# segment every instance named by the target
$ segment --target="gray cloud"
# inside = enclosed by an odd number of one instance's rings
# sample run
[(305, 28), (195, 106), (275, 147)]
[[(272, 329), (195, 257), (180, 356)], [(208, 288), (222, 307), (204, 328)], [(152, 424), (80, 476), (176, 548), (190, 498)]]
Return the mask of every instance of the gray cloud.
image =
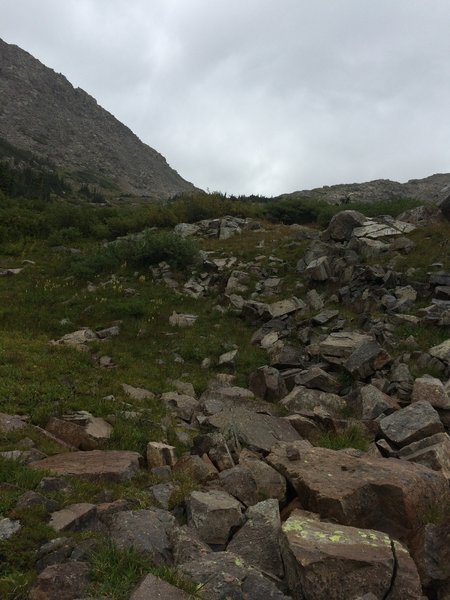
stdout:
[(128, 3), (121, 0), (14, 0), (0, 0), (0, 37), (11, 43), (16, 43), (98, 99), (99, 103), (134, 130), (142, 140), (160, 151), (183, 176), (201, 187), (236, 193), (277, 194), (307, 187), (385, 177), (402, 180), (450, 171), (450, 121), (447, 116), (450, 99), (450, 7), (447, 0), (379, 0), (375, 3), (368, 0), (284, 0), (275, 4), (272, 0), (134, 0)]

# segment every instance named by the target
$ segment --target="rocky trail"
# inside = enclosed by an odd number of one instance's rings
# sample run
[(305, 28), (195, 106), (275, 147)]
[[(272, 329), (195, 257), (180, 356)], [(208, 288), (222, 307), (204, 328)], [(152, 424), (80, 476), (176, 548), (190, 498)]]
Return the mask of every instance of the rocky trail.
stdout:
[[(0, 504), (0, 555), (10, 551), (23, 531), (22, 511), (34, 511), (47, 530), (32, 539), (30, 600), (100, 600), (114, 596), (93, 593), (92, 553), (106, 541), (121, 552), (133, 551), (153, 564), (126, 595), (132, 600), (201, 598), (208, 599), (379, 600), (449, 600), (450, 594), (450, 249), (447, 239), (414, 238), (431, 225), (418, 222), (417, 211), (398, 219), (387, 217), (370, 218), (351, 210), (336, 214), (325, 231), (295, 225), (280, 229), (254, 220), (229, 217), (176, 226), (177, 235), (199, 239), (202, 262), (191, 272), (178, 273), (162, 262), (145, 276), (180, 299), (180, 305), (165, 308), (164, 338), (169, 345), (194, 334), (201, 325), (204, 302), (213, 303), (205, 333), (226, 337), (226, 330), (218, 329), (227, 317), (246, 324), (251, 334), (209, 354), (207, 338), (194, 358), (208, 382), (202, 389), (189, 379), (182, 355), (172, 352), (175, 376), (166, 391), (157, 391), (123, 368), (114, 350), (124, 333), (124, 324), (112, 318), (107, 327), (86, 326), (44, 341), (55, 361), (74, 355), (90, 372), (119, 373), (123, 398), (107, 399), (117, 410), (110, 416), (91, 407), (55, 413), (42, 424), (23, 411), (0, 413), (0, 432), (9, 445), (1, 453), (3, 471), (12, 464), (20, 465), (20, 481), (0, 481), (0, 494), (15, 501)], [(121, 419), (143, 428), (147, 406), (157, 404), (165, 415), (146, 430), (146, 452), (137, 452), (117, 436)], [(26, 278), (34, 265), (9, 264), (0, 271), (4, 283)], [(140, 293), (119, 275), (113, 280), (126, 300)], [(261, 363), (240, 374), (246, 352), (255, 352)], [(428, 245), (440, 246), (440, 259), (428, 264)], [(92, 281), (85, 293), (94, 297), (106, 282)], [(450, 232), (445, 216), (436, 215), (441, 232)], [(423, 254), (423, 265), (410, 266), (415, 253)], [(185, 298), (193, 310), (183, 312)]]

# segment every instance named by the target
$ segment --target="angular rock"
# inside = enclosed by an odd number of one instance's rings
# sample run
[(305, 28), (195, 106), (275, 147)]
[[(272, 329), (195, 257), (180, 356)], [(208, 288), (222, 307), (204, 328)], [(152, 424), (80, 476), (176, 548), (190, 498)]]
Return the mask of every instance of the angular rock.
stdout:
[(231, 599), (260, 600), (264, 599), (271, 600), (290, 600), (288, 596), (284, 595), (273, 582), (263, 576), (255, 569), (246, 565), (245, 561), (231, 552), (214, 552), (199, 559), (184, 564), (179, 568), (179, 572), (201, 585), (201, 591), (208, 600), (226, 600)]
[(186, 328), (187, 327), (192, 327), (195, 323), (198, 317), (192, 314), (184, 314), (176, 313), (174, 310), (169, 319), (169, 324), (174, 327)]
[(423, 400), (414, 403), (381, 419), (379, 424), (382, 434), (391, 442), (401, 447), (429, 436), (443, 431), (444, 428), (437, 412), (429, 402)]
[(252, 477), (256, 484), (258, 500), (271, 499), (276, 499), (281, 503), (285, 502), (287, 489), (286, 479), (277, 471), (250, 451), (244, 449), (241, 453), (239, 459), (239, 464), (249, 468), (252, 474)]
[(227, 547), (227, 551), (232, 552), (242, 558), (246, 563), (262, 572), (267, 573), (279, 579), (284, 578), (284, 570), (281, 557), (280, 544), (281, 523), (278, 503), (275, 499), (262, 501), (248, 509), (246, 515), (247, 521), (235, 535)]
[(149, 391), (144, 388), (136, 387), (126, 384), (122, 384), (122, 387), (126, 395), (133, 400), (141, 401), (149, 399), (154, 399), (156, 395)]
[(233, 496), (245, 506), (250, 506), (256, 504), (258, 500), (257, 486), (250, 469), (243, 465), (239, 464), (229, 469), (222, 471), (219, 475), (219, 479), (225, 491), (229, 494)]
[(58, 340), (51, 340), (51, 345), (65, 345), (73, 347), (82, 350), (87, 349), (87, 344), (90, 342), (95, 341), (99, 339), (96, 333), (92, 330), (88, 328), (83, 328), (83, 329), (67, 334)]
[(423, 400), (427, 401), (435, 408), (446, 409), (450, 409), (450, 398), (446, 391), (442, 382), (438, 379), (429, 375), (425, 375), (415, 379), (412, 392), (411, 402), (423, 401)]
[(195, 491), (191, 493), (187, 501), (188, 524), (196, 530), (200, 538), (209, 544), (222, 545), (227, 543), (233, 528), (238, 527), (243, 523), (242, 505), (237, 500), (227, 493), (219, 490), (213, 490), (209, 492)]
[(16, 533), (21, 529), (20, 521), (16, 520), (12, 520), (8, 518), (0, 518), (0, 541), (9, 539)]
[(167, 465), (171, 467), (177, 462), (175, 447), (159, 442), (148, 442), (147, 447), (147, 463), (149, 468), (159, 467)]
[(313, 281), (325, 281), (331, 278), (331, 270), (328, 258), (327, 256), (322, 256), (309, 262), (305, 270), (305, 275)]
[(280, 404), (286, 408), (291, 413), (301, 412), (307, 410), (313, 410), (318, 407), (322, 408), (331, 415), (340, 416), (347, 405), (344, 399), (335, 394), (315, 389), (310, 389), (303, 386), (296, 386), (290, 393), (281, 400)]
[(190, 395), (173, 392), (168, 392), (161, 395), (163, 401), (178, 417), (187, 422), (191, 422), (194, 412), (199, 408), (199, 402), (197, 399)]
[(287, 441), (299, 440), (299, 435), (289, 422), (285, 419), (275, 417), (265, 414), (261, 414), (239, 407), (224, 410), (208, 418), (209, 424), (218, 429), (223, 433), (226, 439), (230, 438), (235, 440), (238, 446), (242, 444), (246, 446), (250, 446), (260, 450), (270, 451), (271, 447), (280, 440)]
[(94, 523), (96, 516), (96, 506), (88, 503), (81, 503), (77, 504), (73, 504), (53, 513), (50, 520), (49, 525), (58, 532), (70, 530), (73, 531), (79, 531), (88, 528)]
[(237, 357), (238, 353), (238, 349), (234, 349), (221, 355), (220, 356), (218, 360), (218, 365), (221, 366), (234, 366), (236, 357)]
[(375, 419), (382, 414), (389, 414), (401, 408), (396, 401), (373, 385), (371, 384), (362, 387), (359, 392), (361, 402), (362, 418), (364, 420), (371, 420)]
[(277, 401), (284, 397), (287, 393), (286, 385), (279, 371), (273, 367), (263, 366), (251, 374), (249, 378), (249, 389), (258, 397), (267, 401)]
[(450, 366), (450, 338), (440, 344), (431, 348), (428, 352), (431, 356), (440, 360)]
[(374, 598), (381, 600), (388, 598), (392, 600), (420, 600), (422, 594), (418, 572), (406, 548), (396, 541), (392, 540), (384, 533), (368, 529), (360, 529), (332, 523), (321, 522), (315, 515), (297, 509), (283, 525), (283, 557), (289, 589), (294, 599), (323, 600), (347, 600), (365, 597), (365, 594), (373, 594)]
[(388, 353), (374, 340), (370, 340), (361, 344), (357, 347), (343, 364), (344, 368), (355, 377), (363, 379), (368, 377), (389, 363), (391, 359)]
[(54, 417), (52, 417), (46, 426), (46, 430), (48, 431), (58, 438), (78, 449), (85, 450), (93, 450), (98, 448), (98, 441), (86, 432), (85, 428), (75, 423), (69, 422), (65, 420)]
[(418, 463), (436, 471), (440, 471), (450, 481), (450, 437), (445, 433), (438, 433), (410, 444), (400, 449), (397, 453), (398, 457), (409, 461)]
[(376, 219), (366, 219), (366, 220), (361, 227), (357, 227), (353, 229), (353, 236), (360, 238), (361, 237), (366, 237), (372, 239), (377, 239), (387, 237), (395, 236), (410, 232), (416, 229), (414, 225), (394, 219), (393, 217), (387, 216)]
[(112, 515), (108, 523), (110, 538), (120, 549), (134, 548), (137, 552), (149, 554), (153, 562), (159, 564), (172, 561), (171, 548), (169, 540), (169, 532), (174, 527), (175, 519), (170, 513), (159, 509), (147, 510), (142, 509), (138, 510), (124, 511)]
[(130, 600), (189, 600), (193, 597), (180, 589), (151, 574), (147, 574), (130, 596)]
[(206, 543), (201, 540), (195, 530), (185, 525), (182, 526), (176, 526), (168, 533), (173, 551), (174, 564), (179, 565), (198, 560), (212, 552), (211, 548)]
[(268, 310), (266, 315), (262, 315), (270, 319), (281, 317), (290, 314), (294, 313), (305, 308), (305, 303), (301, 300), (294, 296), (294, 297), (287, 299), (278, 301), (269, 305), (268, 306)]
[(74, 600), (85, 597), (89, 583), (89, 564), (79, 561), (70, 561), (65, 563), (52, 565), (45, 568), (38, 576), (29, 594), (29, 600)]
[(19, 416), (11, 415), (4, 413), (0, 413), (0, 432), (7, 433), (16, 430), (21, 429), (27, 426), (26, 422), (21, 418)]
[(30, 468), (38, 470), (43, 469), (59, 475), (75, 475), (84, 478), (94, 480), (124, 481), (132, 478), (139, 470), (139, 461), (141, 457), (138, 453), (126, 451), (103, 451), (95, 450), (87, 452), (75, 452), (58, 454), (30, 464)]
[(363, 225), (367, 218), (367, 217), (358, 211), (350, 210), (344, 210), (334, 215), (331, 220), (326, 230), (322, 233), (321, 238), (325, 240), (331, 239), (337, 241), (350, 241), (354, 229)]
[(317, 366), (314, 366), (302, 371), (295, 376), (295, 383), (300, 386), (304, 386), (308, 388), (317, 389), (326, 392), (336, 394), (338, 393), (342, 386), (340, 382), (332, 375)]
[(214, 467), (210, 461), (208, 462), (204, 460), (198, 455), (187, 455), (180, 458), (175, 464), (173, 468), (174, 473), (182, 473), (197, 482), (202, 483), (218, 478), (218, 472)]
[(342, 364), (352, 355), (355, 350), (363, 344), (373, 341), (371, 336), (357, 332), (342, 331), (342, 332), (331, 333), (324, 341), (319, 344), (319, 349), (321, 354), (328, 362), (336, 364)]
[(400, 540), (408, 539), (420, 523), (427, 510), (448, 496), (448, 482), (441, 474), (420, 465), (404, 461), (365, 456), (355, 457), (348, 453), (321, 448), (308, 447), (306, 442), (294, 442), (289, 445), (298, 449), (300, 457), (297, 461), (290, 460), (286, 454), (287, 444), (278, 444), (267, 458), (267, 462), (287, 478), (297, 493), (301, 502), (306, 509), (320, 514), (321, 518), (330, 519), (341, 524), (364, 528), (373, 528), (387, 533)]
[(420, 529), (414, 541), (414, 558), (417, 565), (423, 586), (432, 592), (429, 597), (436, 597), (443, 600), (447, 600), (450, 589), (450, 521), (448, 520), (441, 524), (427, 523)]

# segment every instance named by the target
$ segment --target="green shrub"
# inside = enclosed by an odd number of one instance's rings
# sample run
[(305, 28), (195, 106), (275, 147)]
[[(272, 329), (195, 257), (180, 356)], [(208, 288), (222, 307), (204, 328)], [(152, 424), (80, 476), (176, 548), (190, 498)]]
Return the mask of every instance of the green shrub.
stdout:
[(198, 257), (198, 252), (193, 242), (170, 232), (157, 232), (146, 230), (141, 234), (125, 239), (114, 242), (99, 248), (97, 252), (91, 253), (87, 256), (76, 256), (71, 258), (70, 269), (76, 276), (89, 278), (104, 272), (110, 272), (122, 265), (137, 268), (145, 268), (165, 261), (175, 268), (182, 269), (194, 264)]
[(360, 425), (353, 425), (341, 432), (328, 432), (321, 435), (317, 441), (316, 445), (322, 447), (337, 450), (348, 448), (352, 448), (364, 451), (367, 451), (369, 447), (369, 440), (367, 436), (367, 432)]

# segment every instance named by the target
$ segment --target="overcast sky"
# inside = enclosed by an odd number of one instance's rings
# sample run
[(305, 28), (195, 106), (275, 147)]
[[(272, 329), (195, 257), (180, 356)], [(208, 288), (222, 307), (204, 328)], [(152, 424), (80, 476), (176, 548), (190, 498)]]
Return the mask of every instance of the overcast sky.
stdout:
[(450, 0), (0, 0), (0, 38), (22, 47), (55, 71), (63, 73), (75, 87), (83, 88), (149, 145), (159, 151), (184, 178), (205, 189), (236, 193), (272, 195), (324, 185), (387, 178), (404, 181), (450, 170)]

